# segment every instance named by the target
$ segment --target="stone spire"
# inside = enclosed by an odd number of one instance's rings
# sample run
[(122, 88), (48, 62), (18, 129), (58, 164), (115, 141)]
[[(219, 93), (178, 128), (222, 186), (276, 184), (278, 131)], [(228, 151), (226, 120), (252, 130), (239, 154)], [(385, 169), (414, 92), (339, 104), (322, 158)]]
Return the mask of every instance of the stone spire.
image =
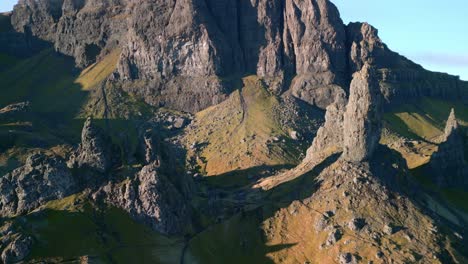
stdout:
[(455, 114), (455, 110), (452, 108), (448, 119), (446, 124), (445, 131), (445, 137), (444, 141), (445, 141), (449, 138), (451, 134), (458, 130), (458, 123)]
[(347, 161), (356, 162), (361, 162), (370, 158), (378, 145), (381, 133), (382, 101), (382, 96), (377, 76), (375, 71), (370, 65), (366, 63), (361, 70), (354, 75), (351, 83), (349, 100), (344, 117), (344, 152), (342, 157)]

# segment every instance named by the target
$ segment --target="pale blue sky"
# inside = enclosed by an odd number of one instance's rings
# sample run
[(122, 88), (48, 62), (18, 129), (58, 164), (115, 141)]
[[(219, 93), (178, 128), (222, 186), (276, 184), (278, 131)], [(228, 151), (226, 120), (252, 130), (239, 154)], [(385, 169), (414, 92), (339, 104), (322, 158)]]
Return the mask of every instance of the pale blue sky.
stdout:
[[(352, 21), (362, 21), (368, 22), (379, 29), (380, 36), (387, 45), (392, 49), (422, 65), (428, 69), (436, 71), (446, 72), (456, 75), (460, 75), (462, 79), (468, 80), (468, 0), (446, 0), (442, 1), (426, 0), (332, 0), (338, 7), (345, 23)], [(0, 11), (10, 11), (17, 0), (0, 0)]]
[(446, 0), (442, 1), (428, 0), (332, 0), (338, 7), (345, 23), (357, 21), (367, 22), (378, 28), (381, 39), (392, 49), (420, 64), (430, 70), (445, 72), (460, 76), (463, 80), (468, 80), (468, 0)]

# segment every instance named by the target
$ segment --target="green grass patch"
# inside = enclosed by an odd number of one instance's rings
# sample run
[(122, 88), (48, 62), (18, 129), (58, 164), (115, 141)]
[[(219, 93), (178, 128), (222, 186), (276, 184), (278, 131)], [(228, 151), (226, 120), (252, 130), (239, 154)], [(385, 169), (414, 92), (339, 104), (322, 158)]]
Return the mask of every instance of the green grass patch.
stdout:
[(79, 110), (83, 102), (86, 98), (86, 93), (82, 91), (79, 85), (73, 83), (77, 76), (75, 72), (73, 59), (56, 54), (53, 50), (48, 49), (33, 57), (22, 60), (10, 68), (0, 73), (0, 88), (2, 91), (2, 97), (0, 97), (0, 105), (3, 106), (13, 103), (24, 101), (30, 101), (32, 105), (32, 110), (37, 113), (51, 112), (60, 113), (65, 116), (73, 117)]
[[(242, 89), (234, 91), (227, 100), (218, 105), (209, 108), (196, 114), (194, 128), (187, 133), (184, 139), (188, 148), (194, 142), (201, 145), (200, 154), (189, 153), (189, 156), (198, 156), (197, 162), (200, 167), (200, 171), (210, 176), (226, 174), (230, 172), (250, 169), (262, 165), (273, 166), (297, 164), (300, 153), (293, 147), (286, 128), (282, 127), (274, 111), (280, 104), (279, 100), (267, 90), (256, 76), (250, 76), (243, 79), (244, 85)], [(272, 143), (273, 137), (284, 138), (285, 142), (279, 141)]]
[(431, 141), (435, 139), (442, 134), (445, 127), (445, 123), (449, 115), (451, 108), (455, 108), (456, 112), (457, 118), (462, 125), (467, 126), (468, 124), (468, 107), (461, 102), (453, 101), (455, 102), (427, 98), (423, 98), (410, 104), (401, 105), (385, 114), (384, 119), (389, 124), (389, 128), (400, 135), (412, 139), (423, 139)]
[(18, 61), (18, 59), (12, 56), (2, 53), (0, 53), (0, 72), (11, 67), (17, 63)]
[(468, 192), (463, 190), (457, 189), (443, 189), (441, 192), (444, 198), (452, 204), (463, 210), (467, 213), (468, 213), (468, 205), (467, 200), (468, 202)]
[(268, 253), (282, 250), (290, 247), (294, 245), (266, 245), (265, 238), (261, 228), (262, 224), (261, 213), (257, 211), (253, 211), (237, 215), (228, 220), (209, 229), (196, 236), (190, 243), (189, 248), (189, 254), (187, 254), (185, 259), (186, 263), (200, 263), (213, 264), (222, 262), (227, 264), (250, 263), (273, 263), (271, 259), (266, 256)]
[(24, 217), (19, 222), (23, 232), (28, 233), (34, 237), (35, 243), (29, 258), (32, 261), (44, 261), (51, 260), (68, 261), (77, 260), (82, 256), (89, 256), (107, 263), (177, 263), (182, 249), (182, 240), (165, 237), (154, 232), (147, 227), (132, 220), (129, 215), (119, 209), (107, 209), (103, 211), (97, 210), (87, 203), (77, 205), (76, 201), (83, 198), (79, 195), (48, 203), (43, 210)]

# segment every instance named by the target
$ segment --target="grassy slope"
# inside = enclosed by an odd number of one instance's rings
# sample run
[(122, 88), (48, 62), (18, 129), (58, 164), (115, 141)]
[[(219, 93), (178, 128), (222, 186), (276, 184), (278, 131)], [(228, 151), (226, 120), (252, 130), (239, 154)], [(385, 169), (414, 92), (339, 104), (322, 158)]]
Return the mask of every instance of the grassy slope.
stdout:
[[(468, 106), (460, 102), (452, 102), (426, 98), (421, 99), (421, 100), (410, 105), (404, 105), (386, 114), (385, 119), (388, 123), (393, 131), (410, 139), (420, 139), (437, 142), (438, 137), (443, 133), (446, 121), (450, 112), (451, 108), (455, 108), (457, 118), (459, 122), (465, 129), (468, 125)], [(447, 201), (458, 208), (468, 213), (468, 208), (466, 205), (466, 200), (468, 197), (468, 192), (460, 189), (444, 189), (440, 190), (432, 184), (425, 173), (424, 167), (429, 160), (428, 155), (423, 162), (417, 162), (418, 166), (411, 166), (413, 173), (418, 181), (422, 183), (426, 188), (435, 193), (437, 193)], [(412, 157), (403, 153), (409, 164), (413, 163)], [(430, 155), (437, 148), (427, 147), (424, 150), (431, 150), (430, 153), (424, 153)], [(428, 146), (433, 144), (429, 144), (421, 143)]]
[(98, 62), (91, 65), (87, 68), (83, 70), (74, 83), (80, 84), (82, 90), (88, 90), (92, 89), (96, 87), (103, 81), (114, 71), (119, 59), (120, 55), (120, 49), (115, 49), (101, 60)]
[(31, 101), (34, 112), (41, 113), (53, 112), (67, 114), (69, 115), (77, 112), (85, 98), (85, 94), (80, 89), (79, 85), (74, 84), (75, 74), (73, 74), (73, 62), (67, 58), (56, 54), (51, 50), (46, 50), (35, 56), (21, 61), (14, 66), (0, 73), (0, 80), (2, 80), (0, 85), (3, 95), (0, 99), (0, 106), (22, 101)]
[[(273, 110), (279, 103), (278, 99), (269, 93), (256, 77), (252, 76), (244, 79), (244, 87), (240, 90), (234, 92), (225, 102), (207, 109), (197, 114), (194, 123), (194, 129), (189, 130), (184, 139), (188, 148), (195, 141), (203, 147), (198, 162), (202, 171), (209, 175), (218, 175), (237, 170), (243, 170), (262, 165), (273, 166), (277, 165), (294, 164), (298, 162), (299, 153), (288, 147), (289, 141), (287, 128), (283, 128), (279, 125), (278, 118), (274, 114)], [(287, 142), (266, 143), (274, 137), (285, 138)], [(196, 156), (195, 152), (188, 155)]]
[(423, 98), (417, 102), (410, 104), (403, 105), (389, 112), (385, 116), (385, 120), (389, 123), (392, 130), (393, 130), (402, 136), (412, 139), (422, 139), (432, 141), (442, 134), (451, 108), (455, 108), (457, 117), (460, 123), (465, 126), (468, 126), (468, 106), (467, 106), (460, 102), (452, 102), (427, 98)]
[[(91, 115), (98, 119), (103, 117), (108, 109), (110, 113), (106, 116), (114, 119), (106, 123), (101, 122), (102, 126), (108, 126), (118, 134), (125, 130), (131, 136), (129, 140), (132, 146), (136, 145), (136, 139), (134, 127), (118, 116), (123, 112), (132, 112), (145, 113), (147, 106), (142, 104), (110, 85), (105, 86), (107, 96), (107, 100), (102, 99), (101, 85), (114, 70), (118, 62), (120, 51), (116, 49), (99, 61), (80, 72), (75, 68), (73, 59), (60, 55), (49, 49), (29, 58), (19, 60), (12, 66), (0, 72), (0, 89), (2, 93), (0, 100), (0, 107), (13, 103), (25, 101), (30, 101), (32, 109), (30, 114), (22, 118), (21, 122), (14, 122), (0, 123), (0, 149), (7, 149), (14, 146), (18, 148), (48, 148), (61, 144), (78, 142), (83, 121), (87, 116)], [(7, 157), (4, 152), (0, 156), (0, 173), (6, 167), (11, 168), (10, 164), (16, 164), (15, 159), (22, 159), (22, 157)], [(107, 102), (115, 107), (109, 109), (103, 102)], [(0, 64), (5, 61), (0, 55)], [(127, 140), (119, 138), (115, 137), (116, 141)], [(28, 155), (26, 151), (13, 151), (17, 153), (23, 152)], [(120, 101), (114, 102), (116, 97)]]
[(156, 234), (148, 228), (131, 220), (127, 214), (117, 209), (112, 209), (104, 211), (98, 211), (89, 204), (78, 202), (83, 199), (78, 194), (61, 200), (51, 202), (46, 205), (40, 213), (34, 213), (20, 218), (17, 223), (23, 231), (32, 235), (37, 241), (29, 258), (34, 261), (45, 260), (49, 261), (76, 260), (83, 256), (88, 256), (106, 263), (176, 263), (179, 257), (183, 243), (179, 240), (169, 238)]
[[(78, 141), (84, 117), (91, 113), (97, 119), (104, 117), (104, 111), (109, 111), (110, 121), (97, 120), (101, 126), (110, 127), (113, 141), (118, 144), (122, 140), (127, 141), (126, 146), (130, 148), (135, 147), (137, 138), (135, 127), (118, 115), (124, 111), (143, 112), (147, 106), (109, 85), (103, 88), (102, 83), (115, 69), (120, 52), (116, 50), (81, 72), (76, 69), (72, 59), (57, 54), (51, 50), (44, 51), (28, 59), (16, 60), (13, 65), (0, 55), (0, 64), (9, 64), (8, 68), (0, 71), (0, 89), (2, 93), (0, 100), (0, 107), (13, 103), (30, 100), (32, 108), (31, 114), (22, 115), (19, 122), (0, 122), (0, 147), (6, 150), (0, 152), (0, 175), (15, 168), (33, 151), (39, 148), (61, 154), (66, 151), (70, 144)], [(35, 260), (47, 260), (53, 262), (64, 260), (75, 260), (81, 256), (88, 255), (99, 261), (118, 263), (174, 263), (178, 261), (183, 244), (178, 240), (170, 239), (156, 234), (147, 228), (134, 222), (124, 213), (118, 210), (101, 212), (89, 205), (77, 209), (73, 202), (79, 197), (70, 197), (64, 200), (51, 202), (40, 212), (19, 218), (17, 222), (27, 232), (32, 234), (37, 242), (30, 257)], [(106, 90), (108, 106), (103, 104), (101, 88)], [(127, 135), (126, 139), (119, 138), (123, 134)]]

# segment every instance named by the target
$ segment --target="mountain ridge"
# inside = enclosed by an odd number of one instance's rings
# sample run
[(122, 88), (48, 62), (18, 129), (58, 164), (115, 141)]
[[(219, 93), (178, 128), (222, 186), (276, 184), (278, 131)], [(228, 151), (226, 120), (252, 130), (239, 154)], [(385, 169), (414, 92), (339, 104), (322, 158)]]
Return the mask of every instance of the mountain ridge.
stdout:
[(467, 261), (468, 210), (464, 202), (467, 197), (468, 118), (467, 83), (447, 74), (433, 73), (390, 50), (379, 38), (377, 29), (366, 23), (343, 24), (336, 7), (329, 0), (259, 0), (255, 1), (197, 0), (21, 0), (10, 15), (0, 17), (0, 104), (0, 246), (3, 262), (158, 263), (314, 263), (463, 263)]
[[(137, 4), (133, 1), (86, 0), (44, 0), (36, 1), (22, 0), (15, 7), (11, 16), (13, 28), (17, 31), (53, 43), (57, 51), (74, 57), (78, 67), (85, 67), (118, 46), (122, 49), (118, 65), (112, 78), (132, 86), (136, 81), (143, 82), (144, 89), (131, 89), (147, 102), (155, 106), (162, 105), (184, 111), (195, 112), (223, 101), (234, 88), (233, 79), (254, 73), (262, 79), (273, 92), (280, 93), (289, 91), (296, 97), (325, 110), (339, 90), (346, 90), (354, 72), (359, 71), (366, 61), (375, 65), (380, 72), (381, 88), (388, 102), (425, 95), (452, 98), (466, 98), (466, 83), (453, 76), (428, 72), (418, 65), (391, 51), (379, 38), (377, 30), (366, 23), (351, 23), (345, 26), (336, 7), (328, 0), (303, 2), (292, 0), (284, 1), (260, 1), (254, 4), (243, 2), (194, 0), (190, 1), (144, 1)], [(160, 15), (157, 22), (152, 15), (153, 11)], [(431, 83), (424, 82), (426, 78), (434, 79)], [(235, 18), (228, 22), (224, 17)], [(407, 88), (406, 83), (417, 87)]]

